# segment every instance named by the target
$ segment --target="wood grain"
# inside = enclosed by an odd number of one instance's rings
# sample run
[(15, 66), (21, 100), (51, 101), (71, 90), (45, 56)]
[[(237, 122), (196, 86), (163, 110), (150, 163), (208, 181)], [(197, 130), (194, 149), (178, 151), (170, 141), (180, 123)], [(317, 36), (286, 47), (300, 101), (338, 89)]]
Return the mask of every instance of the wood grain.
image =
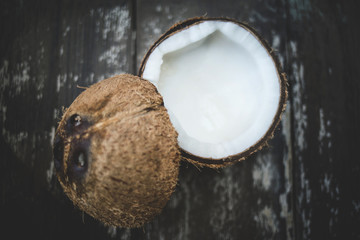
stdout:
[[(275, 138), (270, 143), (271, 147), (245, 161), (217, 172), (207, 169), (198, 170), (191, 165), (183, 164), (179, 181), (179, 187), (171, 200), (167, 209), (178, 212), (178, 218), (173, 220), (173, 225), (178, 226), (176, 231), (167, 231), (166, 222), (170, 220), (162, 215), (164, 219), (157, 228), (155, 232), (163, 232), (164, 238), (187, 239), (200, 239), (204, 237), (214, 239), (236, 239), (242, 237), (250, 239), (280, 239), (292, 235), (291, 207), (290, 198), (290, 173), (288, 147), (290, 143), (286, 141), (287, 132), (279, 129)], [(256, 1), (228, 2), (220, 3), (204, 1), (182, 1), (176, 4), (165, 1), (150, 2), (146, 1), (138, 1), (137, 8), (137, 47), (139, 55), (143, 56), (154, 41), (174, 23), (184, 19), (205, 14), (209, 17), (224, 16), (241, 20), (251, 20), (250, 24), (258, 30), (275, 48), (285, 50), (285, 39), (281, 39), (286, 29), (285, 21), (278, 25), (278, 15), (274, 8), (279, 7), (278, 12), (286, 6), (265, 6)], [(265, 28), (261, 29), (263, 19), (272, 19)], [(174, 203), (185, 202), (180, 208), (171, 209)], [(229, 7), (230, 2), (234, 7)], [(284, 121), (288, 121), (285, 116)]]
[[(340, 239), (360, 239), (360, 166), (357, 150), (360, 143), (360, 90), (359, 29), (357, 25), (359, 3), (354, 1), (281, 0), (207, 1), (123, 0), (115, 1), (105, 0), (75, 1), (67, 0), (51, 1), (33, 0), (29, 1), (11, 0), (0, 2), (0, 154), (0, 217), (2, 234), (10, 233), (16, 239), (30, 236), (45, 239), (77, 238), (82, 239)], [(275, 50), (289, 78), (289, 103), (279, 128), (268, 147), (247, 160), (221, 170), (199, 169), (185, 162), (181, 166), (179, 183), (175, 192), (161, 215), (140, 229), (122, 229), (105, 226), (75, 208), (63, 193), (54, 175), (51, 148), (54, 132), (64, 107), (68, 106), (84, 87), (116, 74), (125, 72), (135, 74), (144, 55), (153, 42), (173, 24), (186, 18), (203, 15), (214, 17), (224, 16), (247, 22), (263, 36)]]
[(355, 26), (355, 4), (327, 3), (322, 3), (315, 1), (290, 1), (289, 5), (288, 20), (288, 72), (292, 90), (291, 104), (292, 108), (294, 185), (293, 184), (295, 212), (296, 239), (335, 239), (339, 238), (356, 239), (360, 237), (358, 226), (360, 222), (359, 201), (359, 158), (355, 156), (356, 146), (359, 142), (359, 129), (358, 125), (359, 117), (359, 81), (356, 80), (359, 75), (359, 70), (355, 67), (359, 61), (354, 54), (359, 47), (353, 41), (359, 38), (359, 31)]

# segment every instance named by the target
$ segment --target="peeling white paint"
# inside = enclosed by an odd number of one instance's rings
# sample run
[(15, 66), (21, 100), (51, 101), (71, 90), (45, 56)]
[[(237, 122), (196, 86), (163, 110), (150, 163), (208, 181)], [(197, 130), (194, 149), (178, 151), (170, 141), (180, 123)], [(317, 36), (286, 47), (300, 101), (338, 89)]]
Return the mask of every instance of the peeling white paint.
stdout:
[(228, 168), (222, 169), (223, 175), (218, 177), (220, 178), (215, 180), (213, 191), (218, 197), (216, 200), (216, 205), (211, 209), (208, 210), (211, 211), (210, 224), (214, 231), (220, 233), (219, 238), (223, 239), (227, 239), (231, 238), (231, 233), (224, 231), (229, 223), (233, 223), (237, 218), (237, 214), (234, 207), (238, 204), (238, 199), (242, 192), (239, 182), (235, 180), (236, 178), (235, 174), (234, 169)]
[(287, 218), (289, 214), (290, 208), (288, 207), (287, 198), (288, 193), (286, 192), (282, 194), (279, 197), (279, 201), (281, 206), (281, 210), (280, 215), (281, 217), (287, 219)]
[(15, 86), (15, 94), (18, 95), (20, 94), (22, 89), (23, 85), (29, 82), (30, 78), (30, 66), (27, 61), (26, 61), (16, 64), (15, 69), (15, 71), (12, 78), (12, 85)]
[(102, 36), (104, 40), (106, 40), (110, 32), (115, 35), (114, 36), (114, 41), (120, 41), (123, 39), (126, 29), (130, 24), (129, 10), (124, 8), (118, 7), (116, 7), (107, 12), (104, 13), (104, 26), (102, 30)]
[(78, 75), (74, 75), (73, 77), (73, 81), (76, 82), (78, 81), (79, 77)]
[(126, 8), (122, 8), (118, 6), (114, 8), (109, 11), (105, 11), (101, 9), (97, 10), (100, 15), (103, 15), (104, 24), (101, 29), (102, 35), (103, 40), (107, 41), (111, 41), (111, 45), (103, 53), (98, 56), (98, 61), (106, 63), (107, 67), (110, 68), (116, 69), (116, 71), (108, 74), (111, 75), (123, 73), (128, 61), (127, 58), (127, 51), (126, 53), (127, 42), (121, 42), (128, 38), (127, 34), (129, 34), (130, 24), (131, 22), (129, 10)]
[(115, 238), (117, 234), (117, 228), (114, 226), (108, 226), (107, 232), (110, 236), (111, 238)]
[(160, 4), (155, 7), (156, 12), (161, 12), (162, 10), (162, 6)]
[[(14, 143), (15, 146), (15, 143), (23, 141), (28, 139), (28, 132), (25, 132), (23, 131), (16, 134), (12, 134), (5, 129), (2, 130), (3, 135), (9, 144), (10, 143)], [(14, 149), (17, 150), (19, 149)]]
[(288, 203), (289, 195), (291, 194), (293, 181), (292, 180), (292, 170), (291, 166), (292, 160), (292, 154), (293, 148), (292, 150), (291, 135), (291, 113), (290, 108), (292, 107), (288, 104), (283, 114), (282, 121), (281, 120), (282, 128), (282, 134), (285, 139), (287, 149), (284, 150), (283, 160), (285, 181), (284, 183), (285, 191), (279, 196), (279, 200), (281, 208), (280, 216), (285, 219), (286, 225), (286, 235), (288, 240), (293, 239), (293, 234), (292, 232), (294, 228), (293, 215), (292, 209), (289, 207)]
[(49, 185), (50, 184), (52, 179), (54, 175), (54, 162), (52, 161), (50, 161), (50, 166), (48, 170), (46, 170), (47, 181)]
[[(147, 21), (143, 21), (140, 27), (141, 30), (142, 28), (142, 35), (139, 36), (148, 36), (145, 38), (140, 39), (142, 44), (143, 44), (143, 48), (138, 52), (137, 57), (137, 65), (140, 65), (141, 62), (143, 57), (151, 46), (160, 36), (160, 35), (165, 29), (161, 28), (164, 26), (161, 23), (159, 18), (150, 18), (152, 19), (147, 19)], [(161, 6), (157, 6), (156, 8), (161, 8)]]
[(53, 119), (57, 121), (56, 122), (60, 121), (61, 115), (61, 113), (62, 115), (61, 110), (55, 108), (53, 111)]
[(108, 75), (102, 74), (100, 75), (98, 75), (95, 80), (95, 82), (101, 82), (99, 81), (103, 80), (107, 78), (106, 76)]
[(6, 119), (7, 106), (2, 106), (1, 108), (2, 122), (5, 123)]
[(2, 92), (4, 88), (10, 84), (10, 76), (8, 70), (9, 64), (10, 63), (6, 60), (5, 59), (0, 69), (0, 80), (2, 84), (0, 85), (0, 89)]
[[(306, 99), (306, 89), (304, 77), (304, 67), (302, 63), (297, 59), (298, 49), (296, 41), (290, 41), (289, 44), (290, 56), (292, 64), (292, 94), (293, 100), (292, 105), (294, 116), (294, 141), (295, 147), (293, 151), (298, 160), (297, 166), (299, 170), (300, 174), (300, 188), (298, 192), (296, 200), (298, 205), (302, 208), (304, 206), (310, 204), (312, 194), (310, 186), (309, 180), (306, 175), (302, 154), (303, 151), (307, 148), (307, 144), (305, 140), (305, 134), (308, 124), (307, 108), (303, 100)], [(310, 223), (311, 224), (312, 209), (304, 209), (301, 213), (301, 221), (304, 227), (304, 228), (301, 234), (303, 239), (308, 239), (311, 233)]]
[(116, 65), (120, 66), (121, 64), (120, 62), (121, 58), (120, 54), (125, 47), (120, 45), (118, 46), (114, 46), (116, 45), (112, 46), (107, 50), (100, 55), (98, 59), (99, 62), (105, 61), (107, 65)]
[[(67, 81), (71, 81), (71, 84), (68, 84), (68, 88), (70, 88), (74, 86), (73, 82), (76, 83), (79, 79), (79, 75), (75, 74), (71, 72), (70, 72), (66, 74), (59, 74), (56, 79), (56, 91), (59, 92), (60, 92), (61, 88), (62, 88), (66, 85)], [(93, 72), (92, 74), (94, 75)]]
[[(292, 70), (294, 81), (292, 86), (293, 98), (293, 106), (295, 122), (295, 142), (299, 150), (302, 151), (306, 148), (305, 135), (305, 131), (308, 125), (307, 120), (308, 119), (306, 111), (306, 106), (303, 101), (305, 90), (304, 72), (304, 68), (302, 64), (294, 61), (292, 65)], [(297, 56), (297, 46), (296, 42), (291, 41), (289, 45), (290, 45), (291, 54), (295, 59)]]
[(321, 184), (321, 189), (322, 191), (326, 191), (328, 194), (330, 191), (331, 177), (329, 177), (327, 173), (325, 173), (323, 181), (323, 184)]
[(357, 213), (360, 212), (360, 201), (356, 201), (354, 200), (353, 199), (352, 204), (354, 208), (354, 209)]
[(319, 110), (320, 125), (319, 132), (318, 140), (321, 142), (324, 138), (326, 134), (325, 126), (324, 117), (323, 109), (321, 107)]
[(284, 57), (282, 55), (278, 55), (278, 59), (280, 63), (280, 64), (283, 68), (284, 64)]
[(56, 79), (56, 91), (59, 92), (60, 92), (60, 88), (64, 87), (65, 84), (67, 80), (67, 74), (62, 74), (64, 75), (59, 74)]
[(272, 43), (272, 48), (276, 50), (280, 47), (280, 41), (281, 43), (280, 35), (276, 34), (273, 34)]
[(62, 44), (60, 47), (59, 53), (60, 57), (63, 55), (64, 51), (64, 47)]
[(36, 94), (36, 99), (38, 100), (42, 99), (43, 95), (43, 91), (45, 84), (45, 79), (43, 75), (38, 76), (37, 78), (33, 77), (32, 79), (32, 83), (36, 84), (35, 86), (37, 91)]
[(20, 160), (21, 159), (22, 159), (21, 153), (22, 155), (24, 151), (23, 146), (24, 148), (23, 143), (28, 142), (28, 138), (29, 138), (28, 132), (22, 131), (18, 133), (15, 134), (10, 132), (5, 128), (2, 129), (2, 134), (6, 143), (8, 143), (9, 147), (10, 145), (12, 150)]
[(179, 202), (181, 201), (184, 203), (184, 207), (183, 211), (184, 217), (180, 219), (184, 220), (178, 224), (181, 226), (180, 231), (178, 237), (178, 239), (187, 239), (189, 238), (190, 228), (189, 223), (191, 220), (190, 221), (191, 201), (191, 193), (190, 188), (187, 182), (180, 182), (181, 195), (177, 196), (177, 192), (174, 193), (171, 199), (174, 208), (175, 207), (176, 207)]
[(274, 171), (273, 167), (271, 163), (270, 155), (266, 155), (264, 156), (258, 155), (257, 158), (257, 164), (255, 164), (253, 170), (252, 174), (253, 178), (253, 183), (255, 187), (258, 187), (266, 191), (268, 191), (271, 185), (273, 178), (273, 171)]
[(299, 1), (293, 0), (289, 0), (289, 8), (290, 16), (295, 20), (300, 20), (305, 17), (309, 17), (309, 15), (312, 10), (312, 5), (310, 0), (305, 0)]
[(303, 202), (305, 199), (306, 203), (310, 203), (311, 197), (311, 191), (309, 183), (309, 181), (306, 177), (304, 168), (304, 164), (302, 162), (298, 165), (300, 165), (300, 173), (301, 171), (300, 178), (300, 185), (303, 190), (299, 193), (299, 202)]
[[(280, 35), (278, 34), (272, 33), (273, 38), (272, 39), (272, 48), (275, 52), (276, 51), (280, 48), (281, 40)], [(276, 54), (281, 65), (282, 66), (284, 66), (284, 58), (281, 54), (277, 52), (277, 54)]]
[[(328, 174), (329, 173), (325, 173), (323, 178), (321, 180), (320, 178), (320, 183), (321, 191), (328, 195), (328, 199), (332, 201), (339, 201), (340, 199), (340, 194), (339, 187), (335, 180), (333, 176)], [(330, 213), (329, 223), (329, 227), (330, 233), (332, 228), (338, 221), (338, 219), (339, 207), (338, 209), (339, 204), (331, 204), (331, 206), (336, 206), (329, 209)]]
[(67, 26), (65, 29), (64, 33), (63, 31), (63, 37), (66, 37), (70, 30), (71, 29), (70, 26)]
[(40, 60), (44, 58), (45, 50), (44, 46), (42, 45), (40, 49), (40, 58), (38, 59), (38, 63), (40, 63)]
[[(331, 120), (326, 120), (326, 116), (323, 109), (321, 107), (319, 110), (319, 131), (318, 135), (319, 147), (319, 153), (325, 155), (323, 156), (328, 156), (328, 152), (332, 145), (331, 133), (329, 130), (331, 124)], [(330, 173), (325, 173), (323, 177), (320, 180), (320, 188), (322, 192), (328, 195), (329, 200), (334, 201), (340, 201), (340, 194), (339, 187), (334, 176)], [(333, 227), (338, 221), (338, 214), (339, 210), (338, 207), (333, 207), (329, 209), (331, 214), (328, 220), (329, 231), (332, 232)], [(332, 158), (329, 157), (329, 162), (332, 162)], [(336, 204), (331, 204), (332, 206), (336, 206)]]
[[(311, 198), (311, 190), (309, 185), (309, 181), (306, 177), (305, 171), (304, 168), (304, 164), (301, 160), (299, 163), (300, 171), (300, 186), (302, 190), (300, 192), (299, 190), (298, 198), (298, 202), (301, 206), (310, 204)], [(304, 239), (308, 239), (310, 235), (311, 231), (310, 225), (311, 221), (310, 220), (312, 216), (312, 210), (310, 209), (306, 211), (302, 211), (301, 216), (302, 221), (304, 228), (303, 232), (302, 233)]]
[[(94, 77), (95, 75), (92, 71), (89, 75), (88, 79), (87, 77), (88, 81), (88, 82), (93, 83), (94, 83)], [(104, 78), (100, 79), (101, 80)]]
[(55, 127), (53, 127), (55, 126), (51, 127), (51, 129), (49, 133), (50, 141), (50, 145), (52, 146), (53, 145), (53, 141), (55, 136)]
[(258, 215), (254, 216), (254, 219), (259, 226), (269, 232), (271, 232), (274, 234), (278, 232), (279, 232), (279, 222), (276, 215), (273, 210), (273, 209), (268, 206), (265, 206), (259, 213)]
[(290, 41), (289, 44), (291, 52), (290, 53), (293, 57), (297, 57), (297, 43), (293, 41)]
[(160, 29), (159, 25), (157, 21), (152, 21), (148, 23), (148, 27), (151, 29), (152, 29), (152, 34), (156, 35), (160, 35), (162, 32), (161, 27)]
[(319, 153), (322, 154), (323, 152), (324, 145), (326, 145), (328, 149), (330, 149), (332, 145), (331, 136), (331, 132), (330, 132), (327, 130), (330, 126), (331, 125), (331, 121), (329, 120), (325, 121), (324, 113), (322, 108), (320, 108), (319, 111), (319, 126), (319, 132), (318, 136), (319, 144)]
[(330, 232), (332, 232), (333, 226), (337, 224), (338, 222), (339, 209), (337, 208), (331, 208), (330, 211), (331, 215), (329, 221), (329, 228)]
[(309, 239), (309, 238), (311, 231), (310, 225), (311, 223), (310, 218), (311, 220), (312, 213), (310, 210), (307, 214), (304, 210), (301, 214), (302, 224), (303, 222), (303, 227), (304, 229), (302, 233), (303, 237), (303, 239)]
[(108, 228), (107, 233), (111, 236), (109, 237), (114, 238), (122, 240), (127, 240), (131, 238), (131, 229), (122, 229), (112, 226), (108, 226)]
[(308, 118), (306, 112), (306, 105), (302, 103), (302, 100), (305, 87), (304, 78), (304, 68), (302, 64), (298, 65), (297, 63), (293, 63), (292, 67), (295, 80), (293, 87), (293, 103), (295, 123), (295, 142), (301, 152), (306, 148), (305, 133), (308, 124), (307, 121)]
[(89, 12), (91, 17), (93, 17), (95, 12), (95, 10), (94, 9), (90, 9), (90, 11)]

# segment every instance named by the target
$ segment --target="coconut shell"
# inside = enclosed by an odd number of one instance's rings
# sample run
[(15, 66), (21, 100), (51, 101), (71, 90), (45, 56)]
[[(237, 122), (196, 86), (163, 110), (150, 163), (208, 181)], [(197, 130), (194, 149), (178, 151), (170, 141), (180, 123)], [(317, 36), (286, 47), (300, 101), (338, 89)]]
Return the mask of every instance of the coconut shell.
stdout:
[(244, 151), (237, 154), (220, 159), (202, 158), (204, 157), (197, 156), (183, 149), (179, 150), (181, 151), (182, 158), (198, 166), (203, 167), (219, 168), (230, 165), (234, 163), (245, 159), (254, 153), (260, 150), (267, 145), (267, 142), (273, 137), (275, 130), (281, 119), (282, 114), (286, 107), (287, 98), (288, 94), (287, 89), (287, 80), (286, 75), (283, 71), (279, 61), (275, 53), (266, 40), (259, 35), (254, 28), (245, 23), (240, 22), (236, 20), (222, 17), (218, 18), (196, 17), (175, 24), (160, 37), (150, 48), (145, 55), (141, 63), (138, 76), (142, 77), (149, 58), (151, 54), (163, 41), (171, 37), (181, 31), (206, 21), (221, 21), (234, 23), (247, 30), (254, 35), (267, 51), (271, 57), (277, 69), (278, 77), (280, 84), (280, 98), (277, 111), (274, 117), (271, 125), (261, 139), (256, 143)]
[(135, 76), (123, 74), (102, 81), (93, 85), (80, 94), (65, 112), (56, 132), (54, 144), (54, 159), (59, 181), (68, 197), (82, 210), (105, 224), (124, 227), (138, 227), (151, 220), (155, 215), (159, 214), (169, 199), (177, 183), (180, 156), (177, 141), (177, 134), (170, 122), (167, 112), (163, 105), (163, 99), (152, 84)]

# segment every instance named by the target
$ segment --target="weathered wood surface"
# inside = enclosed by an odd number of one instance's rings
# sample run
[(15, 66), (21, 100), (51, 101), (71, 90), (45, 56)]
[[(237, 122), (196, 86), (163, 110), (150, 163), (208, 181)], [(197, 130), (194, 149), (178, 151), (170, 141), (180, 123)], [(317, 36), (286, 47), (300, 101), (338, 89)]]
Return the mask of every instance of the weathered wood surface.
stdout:
[[(239, 1), (165, 1), (126, 0), (56, 1), (8, 1), (0, 2), (0, 155), (0, 229), (2, 234), (11, 233), (14, 239), (33, 237), (44, 239), (217, 239), (360, 239), (360, 161), (356, 153), (360, 141), (359, 116), (360, 105), (359, 58), (359, 33), (357, 11), (360, 5), (355, 1), (312, 1), (294, 0), (272, 1), (249, 0)], [(76, 209), (63, 193), (54, 175), (51, 151), (52, 138), (63, 106), (67, 107), (82, 90), (78, 86), (87, 86), (110, 76), (124, 72), (136, 74), (142, 57), (153, 42), (175, 22), (199, 15), (225, 16), (248, 22), (262, 35), (277, 52), (289, 79), (289, 103), (279, 128), (266, 149), (244, 161), (222, 170), (199, 169), (183, 161), (178, 187), (161, 215), (140, 229), (122, 229), (105, 226)]]

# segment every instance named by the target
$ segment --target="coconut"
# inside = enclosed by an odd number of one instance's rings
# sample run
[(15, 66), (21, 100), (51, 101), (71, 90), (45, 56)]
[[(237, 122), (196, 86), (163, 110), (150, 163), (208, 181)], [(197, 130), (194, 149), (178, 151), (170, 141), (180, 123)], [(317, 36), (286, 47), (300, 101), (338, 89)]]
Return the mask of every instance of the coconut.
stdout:
[(55, 166), (59, 181), (68, 197), (83, 211), (107, 224), (124, 227), (138, 227), (150, 220), (161, 211), (173, 192), (177, 182), (180, 155), (177, 140), (177, 134), (170, 121), (161, 96), (152, 84), (135, 76), (124, 74), (107, 79), (93, 85), (80, 94), (64, 113), (57, 129), (53, 147)]
[(163, 98), (171, 121), (178, 133), (178, 140), (182, 155), (186, 159), (201, 166), (220, 167), (242, 160), (262, 148), (273, 135), (275, 129), (281, 118), (281, 114), (285, 108), (287, 96), (287, 81), (274, 52), (251, 26), (226, 18), (193, 18), (177, 24), (172, 27), (155, 42), (145, 56), (141, 64), (138, 75), (154, 84)]

